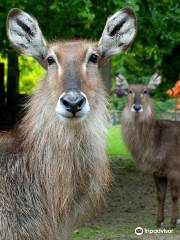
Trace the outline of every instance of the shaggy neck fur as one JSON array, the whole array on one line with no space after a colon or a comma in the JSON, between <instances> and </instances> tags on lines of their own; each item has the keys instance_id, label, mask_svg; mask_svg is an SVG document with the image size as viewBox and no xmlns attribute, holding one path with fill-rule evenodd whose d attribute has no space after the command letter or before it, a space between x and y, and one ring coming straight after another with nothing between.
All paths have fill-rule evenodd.
<instances>
[{"instance_id":1,"label":"shaggy neck fur","mask_svg":"<svg viewBox=\"0 0 180 240\"><path fill-rule=\"evenodd\" d=\"M155 132L154 128L156 123L156 121L154 117L153 110L151 105L149 105L145 112L139 113L132 113L127 106L125 108L122 114L122 124L123 136L124 140L134 159L138 161L142 170L146 172L153 172L156 167L156 163L153 162L153 160L154 144L153 144L155 137ZM149 159L150 153L153 158ZM151 151L152 151L152 155L150 152Z\"/></svg>"},{"instance_id":2,"label":"shaggy neck fur","mask_svg":"<svg viewBox=\"0 0 180 240\"><path fill-rule=\"evenodd\" d=\"M105 142L106 128L107 112L105 104L105 95L103 90L99 90L97 101L88 116L80 122L65 121L60 119L50 101L46 101L50 98L48 91L46 92L40 88L31 100L29 109L27 114L19 128L22 141L22 145L25 162L28 168L30 178L35 178L36 183L40 189L41 193L46 205L48 206L46 210L50 216L51 220L55 229L58 233L59 223L68 224L73 224L82 213L95 206L102 200L104 193L107 189L109 178L109 168L105 150Z\"/></svg>"}]
</instances>

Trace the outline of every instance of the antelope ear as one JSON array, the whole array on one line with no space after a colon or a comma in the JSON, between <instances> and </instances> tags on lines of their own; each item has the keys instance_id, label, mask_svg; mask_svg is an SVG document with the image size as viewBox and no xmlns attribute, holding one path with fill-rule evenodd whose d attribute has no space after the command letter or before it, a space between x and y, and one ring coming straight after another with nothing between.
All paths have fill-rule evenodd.
<instances>
[{"instance_id":1,"label":"antelope ear","mask_svg":"<svg viewBox=\"0 0 180 240\"><path fill-rule=\"evenodd\" d=\"M114 92L117 96L118 97L126 96L128 94L128 90L129 86L127 81L124 76L119 74L120 75L116 76L115 81L116 79L116 85L117 87L113 90L113 94Z\"/></svg>"},{"instance_id":2,"label":"antelope ear","mask_svg":"<svg viewBox=\"0 0 180 240\"><path fill-rule=\"evenodd\" d=\"M148 88L150 91L154 90L160 85L161 81L161 76L159 74L155 73L156 74L153 74L148 84Z\"/></svg>"},{"instance_id":3,"label":"antelope ear","mask_svg":"<svg viewBox=\"0 0 180 240\"><path fill-rule=\"evenodd\" d=\"M114 54L117 54L124 50L125 50L130 46L133 41L135 37L136 31L136 16L132 9L128 7L127 7L116 13L110 17L109 17L107 21L100 40L99 39L98 48L100 53L102 57L106 57L110 56Z\"/></svg>"},{"instance_id":4,"label":"antelope ear","mask_svg":"<svg viewBox=\"0 0 180 240\"><path fill-rule=\"evenodd\" d=\"M43 36L36 19L20 9L14 8L12 9L11 9L7 17L7 24L6 22L7 30L7 34L9 39L17 51L26 55L32 56L38 60L40 64L44 67L46 66L45 62L45 58L47 54L48 49L47 44Z\"/></svg>"},{"instance_id":5,"label":"antelope ear","mask_svg":"<svg viewBox=\"0 0 180 240\"><path fill-rule=\"evenodd\" d=\"M127 90L129 86L127 81L125 77L123 75L119 74L118 76L117 74L115 81L116 79L116 86L121 87L119 88L123 89Z\"/></svg>"}]
</instances>

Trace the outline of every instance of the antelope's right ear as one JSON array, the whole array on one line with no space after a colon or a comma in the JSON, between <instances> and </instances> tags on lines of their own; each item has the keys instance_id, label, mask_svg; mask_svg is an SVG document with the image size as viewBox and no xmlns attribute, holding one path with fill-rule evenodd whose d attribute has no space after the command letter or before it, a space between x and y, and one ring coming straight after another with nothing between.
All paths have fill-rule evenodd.
<instances>
[{"instance_id":1,"label":"antelope's right ear","mask_svg":"<svg viewBox=\"0 0 180 240\"><path fill-rule=\"evenodd\" d=\"M46 67L45 58L47 54L48 49L47 44L43 36L36 19L20 9L14 8L12 9L11 9L7 17L7 24L6 22L7 30L7 34L9 39L17 51L26 55L32 56L38 60L40 64L44 67Z\"/></svg>"},{"instance_id":2,"label":"antelope's right ear","mask_svg":"<svg viewBox=\"0 0 180 240\"><path fill-rule=\"evenodd\" d=\"M150 91L154 90L160 85L161 81L161 76L159 74L155 73L156 74L153 74L148 84L148 88Z\"/></svg>"},{"instance_id":3,"label":"antelope's right ear","mask_svg":"<svg viewBox=\"0 0 180 240\"><path fill-rule=\"evenodd\" d=\"M101 57L108 57L114 54L117 54L124 50L125 50L130 46L133 41L135 37L136 31L136 16L132 9L128 7L127 7L116 13L109 18L108 19L105 26L104 30L98 44L98 49L100 53Z\"/></svg>"},{"instance_id":4,"label":"antelope's right ear","mask_svg":"<svg viewBox=\"0 0 180 240\"><path fill-rule=\"evenodd\" d=\"M117 97L127 96L126 95L128 94L128 90L129 86L127 81L124 76L119 74L120 75L116 76L115 81L116 79L116 87L113 92L117 95Z\"/></svg>"}]
</instances>

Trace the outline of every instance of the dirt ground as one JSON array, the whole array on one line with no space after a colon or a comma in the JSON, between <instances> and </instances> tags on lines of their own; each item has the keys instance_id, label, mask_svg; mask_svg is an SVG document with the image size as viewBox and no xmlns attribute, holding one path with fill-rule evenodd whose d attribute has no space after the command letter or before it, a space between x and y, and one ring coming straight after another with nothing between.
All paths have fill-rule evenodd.
<instances>
[{"instance_id":1,"label":"dirt ground","mask_svg":"<svg viewBox=\"0 0 180 240\"><path fill-rule=\"evenodd\" d=\"M88 239L93 240L113 240L117 239L128 240L142 239L143 240L157 239L166 240L180 240L180 225L174 230L169 229L170 218L171 214L171 202L169 192L167 196L165 212L165 221L164 226L160 229L163 231L167 231L169 232L155 234L145 233L140 236L136 236L134 228L139 227L143 228L143 231L157 230L155 226L156 212L156 197L153 179L151 176L144 175L139 171L137 166L130 162L127 164L121 163L121 159L116 156L113 160L112 168L113 170L114 180L112 184L111 192L109 194L107 207L101 210L93 219L74 231L72 240L84 240Z\"/></svg>"}]
</instances>

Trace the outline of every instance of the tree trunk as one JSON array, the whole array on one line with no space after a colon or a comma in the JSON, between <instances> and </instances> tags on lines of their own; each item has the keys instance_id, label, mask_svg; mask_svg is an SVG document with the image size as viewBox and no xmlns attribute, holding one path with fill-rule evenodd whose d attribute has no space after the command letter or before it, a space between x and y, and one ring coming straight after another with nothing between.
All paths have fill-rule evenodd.
<instances>
[{"instance_id":1,"label":"tree trunk","mask_svg":"<svg viewBox=\"0 0 180 240\"><path fill-rule=\"evenodd\" d=\"M108 61L108 62L103 65L102 70L102 76L106 89L108 94L110 94L112 85L111 78L111 60Z\"/></svg>"},{"instance_id":2,"label":"tree trunk","mask_svg":"<svg viewBox=\"0 0 180 240\"><path fill-rule=\"evenodd\" d=\"M7 83L7 104L10 109L14 109L14 108L16 105L16 97L19 92L19 73L18 62L18 58L17 54L13 51L9 51L8 54L8 66Z\"/></svg>"},{"instance_id":3,"label":"tree trunk","mask_svg":"<svg viewBox=\"0 0 180 240\"><path fill-rule=\"evenodd\" d=\"M0 104L2 107L5 103L5 92L4 77L4 63L0 63Z\"/></svg>"}]
</instances>

